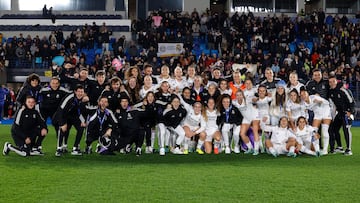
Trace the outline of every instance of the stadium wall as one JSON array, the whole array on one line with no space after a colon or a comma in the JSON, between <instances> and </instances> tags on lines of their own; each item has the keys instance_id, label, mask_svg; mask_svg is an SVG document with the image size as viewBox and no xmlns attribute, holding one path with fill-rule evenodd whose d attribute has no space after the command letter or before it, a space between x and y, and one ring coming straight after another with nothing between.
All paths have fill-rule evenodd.
<instances>
[{"instance_id":1,"label":"stadium wall","mask_svg":"<svg viewBox=\"0 0 360 203\"><path fill-rule=\"evenodd\" d=\"M194 9L195 7L199 14L200 14L206 11L207 8L210 9L210 0L184 0L184 5L183 10L188 12L191 13Z\"/></svg>"}]
</instances>

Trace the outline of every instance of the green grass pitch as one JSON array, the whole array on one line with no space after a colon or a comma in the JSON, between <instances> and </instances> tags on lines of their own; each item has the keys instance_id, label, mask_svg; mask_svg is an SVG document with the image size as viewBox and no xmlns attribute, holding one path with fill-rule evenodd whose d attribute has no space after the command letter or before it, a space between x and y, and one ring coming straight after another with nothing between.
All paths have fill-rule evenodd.
<instances>
[{"instance_id":1,"label":"green grass pitch","mask_svg":"<svg viewBox=\"0 0 360 203\"><path fill-rule=\"evenodd\" d=\"M94 154L75 157L68 154L62 157L55 157L55 138L54 129L50 127L51 131L44 141L44 147L45 157L20 157L13 153L6 156L0 156L0 202L251 202L360 202L360 128L353 128L353 156L346 157L340 154L330 155L318 158L302 155L296 158L290 158L283 156L276 158L263 154L256 157L242 154L199 155L195 154L183 155L168 155L161 157L157 154L148 155L144 154L138 158L133 154L119 154L115 156L102 156ZM1 150L5 141L13 142L10 136L10 126L1 125L0 130L0 138ZM71 145L74 140L73 132L69 140Z\"/></svg>"}]
</instances>

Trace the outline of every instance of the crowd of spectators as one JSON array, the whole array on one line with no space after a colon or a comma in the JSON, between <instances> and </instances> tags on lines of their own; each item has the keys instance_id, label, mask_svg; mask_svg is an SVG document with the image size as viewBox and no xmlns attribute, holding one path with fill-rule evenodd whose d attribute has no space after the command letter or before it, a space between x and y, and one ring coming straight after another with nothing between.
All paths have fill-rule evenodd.
<instances>
[{"instance_id":1,"label":"crowd of spectators","mask_svg":"<svg viewBox=\"0 0 360 203\"><path fill-rule=\"evenodd\" d=\"M53 75L58 75L64 72L71 76L82 68L87 68L91 77L99 70L105 70L108 78L115 75L126 81L130 70L134 65L142 74L147 63L153 67L153 75L161 75L161 68L164 64L168 65L171 75L178 65L187 75L187 68L192 64L195 68L195 73L204 77L205 81L212 76L214 68L221 70L222 77L232 76L232 64L257 64L257 70L253 77L256 85L264 76L265 69L269 67L273 70L275 76L287 81L290 73L295 71L301 81L305 82L311 79L311 71L316 68L322 70L325 80L329 72L333 72L337 77L351 88L355 87L357 81L360 81L360 53L359 24L354 23L344 15L325 14L322 10L316 11L310 15L293 17L278 13L269 15L265 17L259 17L251 13L235 13L230 16L227 12L218 13L207 10L201 14L195 9L190 13L170 12L159 10L150 14L147 19L134 20L132 24L132 39L127 39L123 36L110 43L111 31L107 29L106 24L99 26L94 23L73 31L69 36L64 36L61 29L54 30L47 36L32 36L22 33L18 36L1 36L12 40L5 40L0 47L0 68L22 68L27 67L44 68L52 70ZM184 51L179 57L160 58L157 56L158 42L180 42L184 44ZM88 51L101 48L102 52L97 54L89 60ZM116 68L112 63L114 59L120 59L123 68ZM64 63L56 64L53 59L59 56L64 56ZM209 53L202 52L204 47L213 52ZM141 73L138 80L142 83Z\"/></svg>"}]
</instances>

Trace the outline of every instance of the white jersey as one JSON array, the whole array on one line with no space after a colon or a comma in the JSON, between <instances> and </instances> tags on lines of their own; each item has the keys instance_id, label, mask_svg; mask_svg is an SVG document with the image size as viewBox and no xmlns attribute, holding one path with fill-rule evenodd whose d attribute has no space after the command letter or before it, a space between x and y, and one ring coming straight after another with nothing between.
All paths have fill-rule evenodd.
<instances>
[{"instance_id":1,"label":"white jersey","mask_svg":"<svg viewBox=\"0 0 360 203\"><path fill-rule=\"evenodd\" d=\"M195 113L192 106L187 103L180 97L181 104L184 106L187 112L187 114L183 123L183 126L187 126L192 130L196 132L196 134L198 134L204 131L206 127L206 122L204 118L201 113L197 115Z\"/></svg>"},{"instance_id":2,"label":"white jersey","mask_svg":"<svg viewBox=\"0 0 360 203\"><path fill-rule=\"evenodd\" d=\"M248 123L254 120L259 120L259 115L258 110L252 105L253 104L245 101L247 100L244 100L242 104L239 104L237 100L233 100L232 103L235 107L237 107L243 116L243 124L245 120L246 121L248 121L244 123Z\"/></svg>"},{"instance_id":3,"label":"white jersey","mask_svg":"<svg viewBox=\"0 0 360 203\"><path fill-rule=\"evenodd\" d=\"M193 86L194 78L187 77L189 78L186 79L187 85L188 87L192 87Z\"/></svg>"},{"instance_id":4,"label":"white jersey","mask_svg":"<svg viewBox=\"0 0 360 203\"><path fill-rule=\"evenodd\" d=\"M317 132L316 131L312 126L307 125L303 128L305 129L300 130L298 126L296 129L296 134L295 132L296 137L299 137L305 139L303 138L308 138L314 136L312 135Z\"/></svg>"},{"instance_id":5,"label":"white jersey","mask_svg":"<svg viewBox=\"0 0 360 203\"><path fill-rule=\"evenodd\" d=\"M286 104L286 110L287 112L291 112L291 120L292 118L295 122L300 116L306 117L307 114L305 110L306 110L306 107L301 103L295 103L291 100L289 98Z\"/></svg>"},{"instance_id":6,"label":"white jersey","mask_svg":"<svg viewBox=\"0 0 360 203\"><path fill-rule=\"evenodd\" d=\"M144 86L140 89L139 93L140 97L141 100L145 98L146 94L151 91L155 93L156 91L156 89L157 85L152 85L150 88L146 89L145 90Z\"/></svg>"},{"instance_id":7,"label":"white jersey","mask_svg":"<svg viewBox=\"0 0 360 203\"><path fill-rule=\"evenodd\" d=\"M290 93L290 91L293 91L291 90L296 89L299 95L300 93L300 88L304 86L305 85L299 82L298 83L298 84L294 86L293 85L289 85L291 86L286 88L286 93Z\"/></svg>"},{"instance_id":8,"label":"white jersey","mask_svg":"<svg viewBox=\"0 0 360 203\"><path fill-rule=\"evenodd\" d=\"M159 76L156 78L158 82L158 84L160 84L165 81L169 82L171 79L171 77L165 78L160 78L160 76Z\"/></svg>"},{"instance_id":9,"label":"white jersey","mask_svg":"<svg viewBox=\"0 0 360 203\"><path fill-rule=\"evenodd\" d=\"M180 90L178 91L182 91L185 87L189 87L187 82L183 77L180 81L174 78L175 79L172 79L168 81L170 85L170 88L174 90L177 88Z\"/></svg>"},{"instance_id":10,"label":"white jersey","mask_svg":"<svg viewBox=\"0 0 360 203\"><path fill-rule=\"evenodd\" d=\"M255 94L257 93L257 89L255 88L254 88L250 89L251 90L246 89L242 92L244 92L244 96L245 96L247 102L251 102L252 104L252 99L255 98Z\"/></svg>"},{"instance_id":11,"label":"white jersey","mask_svg":"<svg viewBox=\"0 0 360 203\"><path fill-rule=\"evenodd\" d=\"M329 101L317 95L310 95L309 98L309 103L303 102L307 110L308 109L314 111L314 114L322 115L324 111L329 111L330 113L330 106ZM317 101L319 102L314 102Z\"/></svg>"},{"instance_id":12,"label":"white jersey","mask_svg":"<svg viewBox=\"0 0 360 203\"><path fill-rule=\"evenodd\" d=\"M266 97L264 98L259 98L257 102L256 101L256 105L260 115L260 117L267 115L269 115L270 103L272 100L272 98L270 97Z\"/></svg>"},{"instance_id":13,"label":"white jersey","mask_svg":"<svg viewBox=\"0 0 360 203\"><path fill-rule=\"evenodd\" d=\"M232 94L232 89L228 88L230 89L223 90L219 89L221 95L227 94L231 96Z\"/></svg>"},{"instance_id":14,"label":"white jersey","mask_svg":"<svg viewBox=\"0 0 360 203\"><path fill-rule=\"evenodd\" d=\"M206 129L215 128L217 129L218 127L216 120L217 120L218 114L216 110L215 110L211 112L208 110L206 110L207 120L206 125Z\"/></svg>"},{"instance_id":15,"label":"white jersey","mask_svg":"<svg viewBox=\"0 0 360 203\"><path fill-rule=\"evenodd\" d=\"M292 138L296 138L293 132L291 131L287 128L283 128L276 126L261 125L262 130L272 133L270 142L271 141L274 144L285 145L289 138L294 137Z\"/></svg>"}]
</instances>

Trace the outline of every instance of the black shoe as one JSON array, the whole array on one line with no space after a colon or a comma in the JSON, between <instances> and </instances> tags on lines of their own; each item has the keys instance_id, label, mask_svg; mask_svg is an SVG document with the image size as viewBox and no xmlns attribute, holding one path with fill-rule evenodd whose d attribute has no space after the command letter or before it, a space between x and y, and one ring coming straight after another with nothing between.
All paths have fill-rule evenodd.
<instances>
[{"instance_id":1,"label":"black shoe","mask_svg":"<svg viewBox=\"0 0 360 203\"><path fill-rule=\"evenodd\" d=\"M55 156L58 157L62 156L63 154L63 150L61 149L57 149L55 153Z\"/></svg>"},{"instance_id":2,"label":"black shoe","mask_svg":"<svg viewBox=\"0 0 360 203\"><path fill-rule=\"evenodd\" d=\"M336 147L334 151L334 152L339 153L345 153L344 149L341 147Z\"/></svg>"},{"instance_id":3,"label":"black shoe","mask_svg":"<svg viewBox=\"0 0 360 203\"><path fill-rule=\"evenodd\" d=\"M125 149L125 153L127 153L127 154L131 152L132 150L132 148L130 144L126 145Z\"/></svg>"},{"instance_id":4,"label":"black shoe","mask_svg":"<svg viewBox=\"0 0 360 203\"><path fill-rule=\"evenodd\" d=\"M345 156L349 156L353 155L352 151L350 149L346 149L344 153Z\"/></svg>"},{"instance_id":5,"label":"black shoe","mask_svg":"<svg viewBox=\"0 0 360 203\"><path fill-rule=\"evenodd\" d=\"M139 146L136 150L136 156L140 156L142 152L140 147Z\"/></svg>"},{"instance_id":6,"label":"black shoe","mask_svg":"<svg viewBox=\"0 0 360 203\"><path fill-rule=\"evenodd\" d=\"M91 146L87 146L84 151L84 154L91 154L92 153L92 149Z\"/></svg>"},{"instance_id":7,"label":"black shoe","mask_svg":"<svg viewBox=\"0 0 360 203\"><path fill-rule=\"evenodd\" d=\"M82 154L81 150L78 148L77 149L73 149L71 153L71 155L77 156L81 156Z\"/></svg>"}]
</instances>

